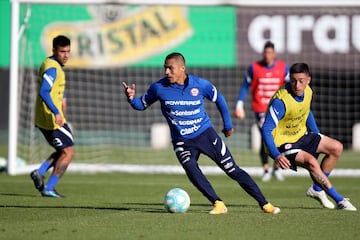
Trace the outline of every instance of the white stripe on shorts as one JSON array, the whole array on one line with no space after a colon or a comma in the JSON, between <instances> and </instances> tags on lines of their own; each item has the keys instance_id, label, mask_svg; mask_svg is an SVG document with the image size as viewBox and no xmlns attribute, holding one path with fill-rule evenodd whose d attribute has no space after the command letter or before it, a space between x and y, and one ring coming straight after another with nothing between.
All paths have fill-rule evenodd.
<instances>
[{"instance_id":1,"label":"white stripe on shorts","mask_svg":"<svg viewBox=\"0 0 360 240\"><path fill-rule=\"evenodd\" d=\"M280 154L284 156L285 156L297 153L301 151L301 149L291 149L282 153Z\"/></svg>"},{"instance_id":2,"label":"white stripe on shorts","mask_svg":"<svg viewBox=\"0 0 360 240\"><path fill-rule=\"evenodd\" d=\"M71 133L72 132L70 132L66 129L64 127L60 127L59 130L67 136L73 141L73 137Z\"/></svg>"}]
</instances>

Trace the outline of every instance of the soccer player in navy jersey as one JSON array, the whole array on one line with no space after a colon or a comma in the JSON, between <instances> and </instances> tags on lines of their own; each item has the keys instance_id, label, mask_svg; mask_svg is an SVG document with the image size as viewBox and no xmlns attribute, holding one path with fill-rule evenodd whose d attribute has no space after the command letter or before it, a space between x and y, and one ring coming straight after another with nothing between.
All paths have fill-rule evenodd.
<instances>
[{"instance_id":1,"label":"soccer player in navy jersey","mask_svg":"<svg viewBox=\"0 0 360 240\"><path fill-rule=\"evenodd\" d=\"M35 124L42 133L48 142L55 150L39 167L29 174L34 183L36 189L40 191L42 196L47 197L59 198L64 197L55 190L55 187L71 162L74 156L73 139L71 130L67 123L65 116L66 103L65 90L66 80L63 68L70 56L70 39L63 35L59 35L53 39L53 55L45 59L40 67L38 81L38 93L35 106L36 113L35 118ZM53 166L53 170L45 186L44 179L46 173Z\"/></svg>"},{"instance_id":2,"label":"soccer player in navy jersey","mask_svg":"<svg viewBox=\"0 0 360 240\"><path fill-rule=\"evenodd\" d=\"M216 87L207 80L186 73L185 59L182 54L174 52L168 55L165 59L164 65L165 77L151 84L146 93L139 98L135 96L135 84L128 85L123 82L123 86L129 103L136 110L143 111L156 101L160 101L162 114L166 119L170 129L174 151L179 161L193 185L213 204L213 209L208 213L213 214L226 214L227 208L222 200L217 194L199 167L198 163L199 155L204 154L213 160L229 177L238 182L241 187L251 196L257 201L260 207L265 213L276 214L280 212L279 208L274 206L266 200L258 186L248 174L236 164L228 148L213 128L211 121L204 108L204 102L205 98L215 103L223 119L224 128L222 131L227 138L234 133L230 116L225 99L221 93L217 91Z\"/></svg>"},{"instance_id":3,"label":"soccer player in navy jersey","mask_svg":"<svg viewBox=\"0 0 360 240\"><path fill-rule=\"evenodd\" d=\"M235 117L237 118L244 119L246 115L244 108L244 102L249 88L251 89L252 101L252 109L255 114L255 117L257 121L258 128L260 129L264 121L266 109L271 98L281 85L289 81L289 69L287 64L283 61L276 59L276 53L274 44L270 41L268 41L264 44L262 58L261 60L254 62L248 67L245 77L239 91L239 93L235 111ZM277 180L281 181L285 180L278 168L274 165L272 173L269 170L269 159L268 154L264 151L264 146L261 139L260 157L264 173L261 179L262 181L266 182L271 180L273 174Z\"/></svg>"},{"instance_id":4,"label":"soccer player in navy jersey","mask_svg":"<svg viewBox=\"0 0 360 240\"><path fill-rule=\"evenodd\" d=\"M338 141L320 133L315 120L311 109L312 95L312 91L309 85L311 78L310 70L306 63L296 63L290 67L290 82L281 87L274 95L269 104L269 107L265 117L265 121L261 130L264 141L271 157L275 160L275 164L284 169L292 169L296 171L298 166L307 169L313 181L313 185L309 187L306 194L310 197L317 199L325 207L331 209L335 208L334 204L327 198L326 194L332 198L336 203L338 209L353 211L357 210L348 199L339 194L331 183L328 178L343 150L343 145ZM325 155L320 164L317 160L320 153Z\"/></svg>"}]
</instances>

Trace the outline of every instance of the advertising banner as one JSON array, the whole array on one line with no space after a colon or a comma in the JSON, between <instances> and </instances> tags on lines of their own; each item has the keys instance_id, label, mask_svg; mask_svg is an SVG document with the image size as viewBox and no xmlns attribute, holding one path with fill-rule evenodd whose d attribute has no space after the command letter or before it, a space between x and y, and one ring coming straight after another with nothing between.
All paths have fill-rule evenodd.
<instances>
[{"instance_id":1,"label":"advertising banner","mask_svg":"<svg viewBox=\"0 0 360 240\"><path fill-rule=\"evenodd\" d=\"M182 53L189 59L188 65L209 67L214 66L222 66L227 67L235 65L235 7L197 7L175 6L138 6L110 5L89 5L84 6L78 5L31 5L30 9L26 6L21 7L21 19L25 18L29 10L31 12L24 36L26 44L30 44L32 56L24 58L23 65L28 66L38 66L45 57L51 54L52 46L51 47L52 38L59 34L67 35L72 41L72 55L67 67L76 68L88 68L92 69L122 67L126 66L157 67L163 62L164 56L173 51L178 51Z\"/></svg>"},{"instance_id":2,"label":"advertising banner","mask_svg":"<svg viewBox=\"0 0 360 240\"><path fill-rule=\"evenodd\" d=\"M303 61L308 63L314 68L334 68L336 63L336 68L347 69L359 69L360 38L360 15L359 8L251 8L237 8L237 43L238 51L237 60L239 65L248 64L247 59L242 57L243 55L256 59L261 51L266 40L271 40L275 43L276 51L283 59L289 63Z\"/></svg>"},{"instance_id":3,"label":"advertising banner","mask_svg":"<svg viewBox=\"0 0 360 240\"><path fill-rule=\"evenodd\" d=\"M38 66L46 56L51 54L51 39L58 34L65 34L72 39L72 56L67 67L96 69L120 67L158 67L165 55L173 51L180 51L186 56L188 66L204 67L208 68L246 66L259 58L265 41L273 40L279 57L289 63L303 61L308 63L314 68L330 69L335 66L342 69L359 69L360 35L360 7L314 7L310 8L292 7L262 7L208 6L140 6L118 5L31 5L21 6L20 22L24 23L26 16L30 13L20 45L31 50L30 56L24 56L20 63L24 66ZM10 28L3 26L4 36L1 41L5 53L0 60L0 66L9 67ZM2 17L3 23L10 19L9 7L4 10Z\"/></svg>"}]
</instances>

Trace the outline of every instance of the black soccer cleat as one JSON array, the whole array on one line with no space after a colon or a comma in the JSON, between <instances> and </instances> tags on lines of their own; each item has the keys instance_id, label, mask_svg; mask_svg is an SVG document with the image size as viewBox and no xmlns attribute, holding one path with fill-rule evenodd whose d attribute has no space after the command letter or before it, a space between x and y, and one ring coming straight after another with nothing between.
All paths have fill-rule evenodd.
<instances>
[{"instance_id":1,"label":"black soccer cleat","mask_svg":"<svg viewBox=\"0 0 360 240\"><path fill-rule=\"evenodd\" d=\"M30 176L34 183L35 188L41 192L44 188L44 177L40 175L39 171L37 170L35 170L30 173Z\"/></svg>"}]
</instances>

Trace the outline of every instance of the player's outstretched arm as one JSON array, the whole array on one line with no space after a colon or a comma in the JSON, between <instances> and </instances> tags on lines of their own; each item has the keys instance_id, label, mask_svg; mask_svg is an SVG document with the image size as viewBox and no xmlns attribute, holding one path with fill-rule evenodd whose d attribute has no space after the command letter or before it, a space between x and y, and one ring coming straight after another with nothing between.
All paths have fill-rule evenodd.
<instances>
[{"instance_id":1,"label":"player's outstretched arm","mask_svg":"<svg viewBox=\"0 0 360 240\"><path fill-rule=\"evenodd\" d=\"M126 84L128 83L122 82L123 88L124 86L125 93L127 97L128 101L132 101L135 95L135 84L133 84L130 86Z\"/></svg>"}]
</instances>

